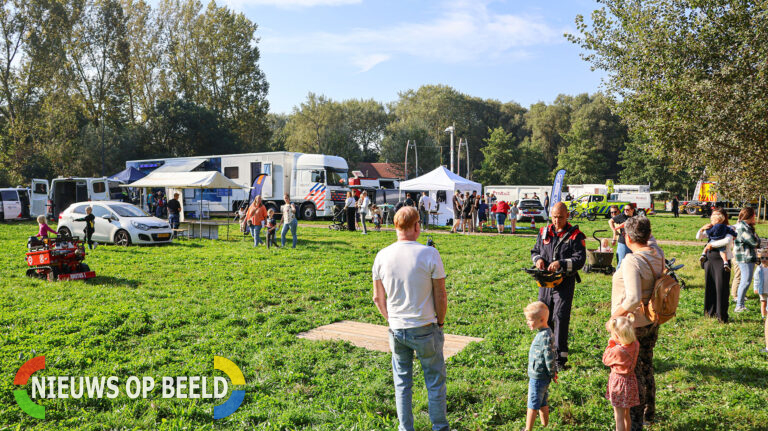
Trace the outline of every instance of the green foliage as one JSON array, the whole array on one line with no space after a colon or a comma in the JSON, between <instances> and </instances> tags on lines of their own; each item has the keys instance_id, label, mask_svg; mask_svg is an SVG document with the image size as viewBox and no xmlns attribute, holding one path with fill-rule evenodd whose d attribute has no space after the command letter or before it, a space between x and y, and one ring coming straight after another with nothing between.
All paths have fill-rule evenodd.
<instances>
[{"instance_id":1,"label":"green foliage","mask_svg":"<svg viewBox=\"0 0 768 431\"><path fill-rule=\"evenodd\" d=\"M621 152L619 164L623 169L619 178L620 183L627 184L650 184L652 190L666 190L684 197L686 191L692 192L699 176L696 172L701 172L700 169L679 170L675 171L671 169L672 163L665 161L666 157L652 153L648 151L649 146L647 141L639 134L633 134L625 149Z\"/></svg>"},{"instance_id":2,"label":"green foliage","mask_svg":"<svg viewBox=\"0 0 768 431\"><path fill-rule=\"evenodd\" d=\"M607 72L607 87L611 95L621 100L620 113L630 127L647 135L650 143L644 147L668 155L677 167L704 166L709 175L717 177L723 190L738 190L740 197L762 195L768 188L768 145L768 119L765 114L768 103L767 44L764 39L768 26L765 0L731 1L649 0L603 0L602 7L592 13L590 25L581 15L576 18L579 35L568 35L569 39L587 51L584 57L593 67Z\"/></svg>"},{"instance_id":3,"label":"green foliage","mask_svg":"<svg viewBox=\"0 0 768 431\"><path fill-rule=\"evenodd\" d=\"M440 165L440 149L435 144L433 137L429 132L424 124L413 121L400 121L390 123L386 128L380 149L379 161L384 162L401 164L405 162L405 152L407 143L415 144L418 155L418 167L416 163L416 155L413 149L409 149L408 178L412 178L430 171Z\"/></svg>"},{"instance_id":4,"label":"green foliage","mask_svg":"<svg viewBox=\"0 0 768 431\"><path fill-rule=\"evenodd\" d=\"M481 169L476 172L476 179L484 184L545 184L547 180L546 161L543 154L526 139L522 143L514 133L507 133L500 127L493 130L486 141L486 146L482 148L484 158Z\"/></svg>"}]
</instances>

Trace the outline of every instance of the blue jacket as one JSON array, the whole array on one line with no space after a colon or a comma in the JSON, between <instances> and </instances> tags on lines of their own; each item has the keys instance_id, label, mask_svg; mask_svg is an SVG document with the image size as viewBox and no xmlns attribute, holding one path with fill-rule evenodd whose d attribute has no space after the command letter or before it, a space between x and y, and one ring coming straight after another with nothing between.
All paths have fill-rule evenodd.
<instances>
[{"instance_id":1,"label":"blue jacket","mask_svg":"<svg viewBox=\"0 0 768 431\"><path fill-rule=\"evenodd\" d=\"M528 368L528 374L529 378L538 379L547 379L551 380L554 376L556 372L556 365L555 361L556 355L552 330L547 327L539 329L532 343L529 351Z\"/></svg>"}]
</instances>

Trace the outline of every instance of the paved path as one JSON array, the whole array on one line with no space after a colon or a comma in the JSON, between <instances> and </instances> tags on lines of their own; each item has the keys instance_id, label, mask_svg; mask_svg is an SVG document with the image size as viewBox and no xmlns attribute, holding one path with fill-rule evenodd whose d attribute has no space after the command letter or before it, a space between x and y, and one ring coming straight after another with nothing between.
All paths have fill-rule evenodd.
<instances>
[{"instance_id":1,"label":"paved path","mask_svg":"<svg viewBox=\"0 0 768 431\"><path fill-rule=\"evenodd\" d=\"M688 246L698 246L703 247L706 243L703 241L684 241L664 240L660 240L657 242L661 245ZM496 232L479 232L469 233L465 235L480 236L497 236L501 235L508 236L512 235L508 231L504 234L500 234ZM446 230L430 230L422 232L427 234L462 235L461 233L453 234ZM328 229L328 225L314 224L298 224L299 227L311 228ZM538 235L529 233L515 233L514 236L519 237L534 238ZM394 232L394 228L381 227L381 231Z\"/></svg>"}]
</instances>

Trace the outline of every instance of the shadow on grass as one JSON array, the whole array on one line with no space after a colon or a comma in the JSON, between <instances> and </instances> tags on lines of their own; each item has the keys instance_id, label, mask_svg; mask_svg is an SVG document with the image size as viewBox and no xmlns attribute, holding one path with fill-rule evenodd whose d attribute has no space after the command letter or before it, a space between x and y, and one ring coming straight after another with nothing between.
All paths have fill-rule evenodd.
<instances>
[{"instance_id":1,"label":"shadow on grass","mask_svg":"<svg viewBox=\"0 0 768 431\"><path fill-rule=\"evenodd\" d=\"M768 382L768 371L763 370L752 367L738 366L720 366L704 364L699 363L694 367L687 367L692 374L699 374L716 378L721 381L728 381L739 384L757 388L764 388ZM678 363L655 358L654 361L655 371L656 375L679 368ZM755 352L756 354L758 347L757 345L753 347Z\"/></svg>"},{"instance_id":2,"label":"shadow on grass","mask_svg":"<svg viewBox=\"0 0 768 431\"><path fill-rule=\"evenodd\" d=\"M85 283L91 285L107 285L115 287L123 287L136 288L141 284L136 280L127 279L109 276L101 276L97 275L97 276L91 279L85 280Z\"/></svg>"}]
</instances>

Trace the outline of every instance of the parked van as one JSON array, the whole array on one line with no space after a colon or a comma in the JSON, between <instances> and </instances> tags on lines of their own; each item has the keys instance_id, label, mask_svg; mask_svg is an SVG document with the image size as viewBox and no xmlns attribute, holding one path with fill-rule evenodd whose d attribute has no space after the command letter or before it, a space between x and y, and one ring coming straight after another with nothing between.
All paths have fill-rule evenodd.
<instances>
[{"instance_id":1,"label":"parked van","mask_svg":"<svg viewBox=\"0 0 768 431\"><path fill-rule=\"evenodd\" d=\"M58 218L59 213L65 210L73 203L88 201L98 201L121 200L123 191L118 181L111 180L105 177L98 178L86 177L61 177L51 180L50 185L46 179L33 179L31 190L31 216L43 214L54 220Z\"/></svg>"},{"instance_id":2,"label":"parked van","mask_svg":"<svg viewBox=\"0 0 768 431\"><path fill-rule=\"evenodd\" d=\"M23 188L0 188L0 221L9 220L18 220L30 218L30 206L29 189Z\"/></svg>"}]
</instances>

